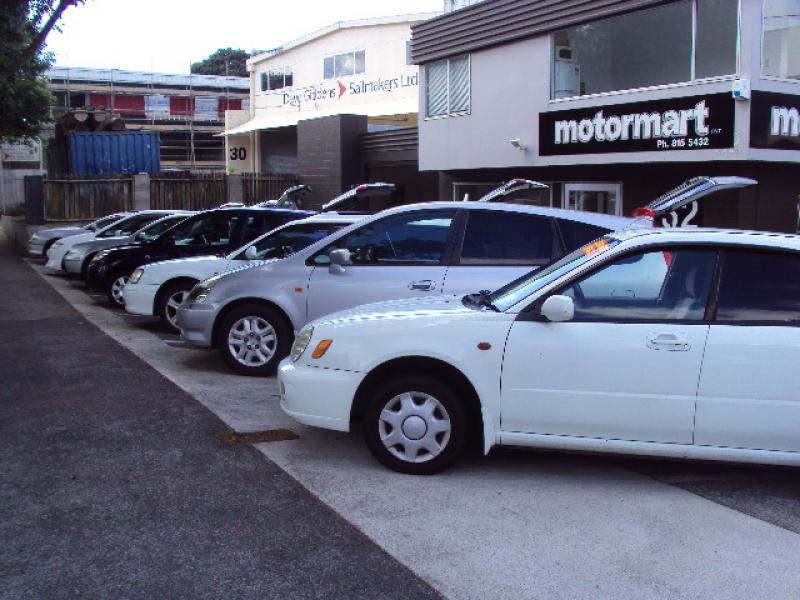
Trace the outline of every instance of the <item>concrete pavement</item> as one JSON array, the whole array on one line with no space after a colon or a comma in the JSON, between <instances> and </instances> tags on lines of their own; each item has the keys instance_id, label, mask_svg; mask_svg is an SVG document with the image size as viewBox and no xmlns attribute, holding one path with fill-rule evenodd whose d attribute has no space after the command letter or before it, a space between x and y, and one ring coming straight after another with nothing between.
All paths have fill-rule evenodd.
<instances>
[{"instance_id":1,"label":"concrete pavement","mask_svg":"<svg viewBox=\"0 0 800 600\"><path fill-rule=\"evenodd\" d=\"M416 478L389 472L373 462L360 437L303 427L284 416L278 406L274 380L242 378L229 373L215 353L181 348L175 338L156 333L150 321L107 310L101 299L89 298L76 283L48 276L49 282L89 319L213 411L232 428L241 432L286 426L301 435L297 440L257 445L259 450L404 564L449 598L791 598L800 597L800 500L795 471L631 460L503 450L487 458L473 456L458 463L454 469L438 477ZM758 493L771 508L771 520L759 512ZM766 473L766 491L752 480L752 473ZM768 493L777 480L783 496L776 502ZM739 493L738 499L725 494L726 485Z\"/></svg>"}]
</instances>

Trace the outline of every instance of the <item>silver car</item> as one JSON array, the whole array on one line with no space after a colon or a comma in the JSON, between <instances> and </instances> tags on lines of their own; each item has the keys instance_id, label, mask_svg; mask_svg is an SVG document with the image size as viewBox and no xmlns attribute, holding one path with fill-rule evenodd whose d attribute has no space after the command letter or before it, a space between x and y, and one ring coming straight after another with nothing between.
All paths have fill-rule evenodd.
<instances>
[{"instance_id":1,"label":"silver car","mask_svg":"<svg viewBox=\"0 0 800 600\"><path fill-rule=\"evenodd\" d=\"M80 234L89 233L97 231L132 213L128 212L121 212L108 215L82 226L76 226L49 228L39 230L30 237L28 243L28 254L35 257L45 257L50 246L57 241L62 238Z\"/></svg>"},{"instance_id":2,"label":"silver car","mask_svg":"<svg viewBox=\"0 0 800 600\"><path fill-rule=\"evenodd\" d=\"M168 229L190 216L197 213L190 211L176 211L175 213L161 218L148 224L129 235L123 236L112 236L104 237L100 236L92 240L76 244L67 251L62 260L63 267L67 273L84 275L89 263L99 251L142 241L151 241Z\"/></svg>"}]
</instances>

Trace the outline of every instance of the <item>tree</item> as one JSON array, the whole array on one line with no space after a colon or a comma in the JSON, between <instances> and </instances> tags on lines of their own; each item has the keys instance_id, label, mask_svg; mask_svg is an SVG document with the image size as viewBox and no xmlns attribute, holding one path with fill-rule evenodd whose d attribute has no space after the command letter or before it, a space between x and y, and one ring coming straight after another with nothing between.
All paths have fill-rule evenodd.
<instances>
[{"instance_id":1,"label":"tree","mask_svg":"<svg viewBox=\"0 0 800 600\"><path fill-rule=\"evenodd\" d=\"M248 73L246 67L246 62L250 55L242 49L222 48L216 51L204 60L197 62L191 64L190 72L194 74L217 75L225 75L247 77Z\"/></svg>"},{"instance_id":2,"label":"tree","mask_svg":"<svg viewBox=\"0 0 800 600\"><path fill-rule=\"evenodd\" d=\"M0 88L0 139L24 137L36 135L43 124L48 120L51 97L44 74L54 59L52 55L43 51L46 36L57 26L58 21L69 6L78 4L83 0L0 0L0 76L4 81Z\"/></svg>"}]
</instances>

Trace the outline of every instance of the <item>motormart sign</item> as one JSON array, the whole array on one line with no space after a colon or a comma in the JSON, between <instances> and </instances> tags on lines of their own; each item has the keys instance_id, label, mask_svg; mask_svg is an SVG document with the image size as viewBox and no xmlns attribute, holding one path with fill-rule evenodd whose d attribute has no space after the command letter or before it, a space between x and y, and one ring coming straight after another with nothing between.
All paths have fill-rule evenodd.
<instances>
[{"instance_id":1,"label":"motormart sign","mask_svg":"<svg viewBox=\"0 0 800 600\"><path fill-rule=\"evenodd\" d=\"M734 101L729 93L641 102L541 113L539 117L539 153L544 156L625 152L716 149L733 147L734 133Z\"/></svg>"}]
</instances>

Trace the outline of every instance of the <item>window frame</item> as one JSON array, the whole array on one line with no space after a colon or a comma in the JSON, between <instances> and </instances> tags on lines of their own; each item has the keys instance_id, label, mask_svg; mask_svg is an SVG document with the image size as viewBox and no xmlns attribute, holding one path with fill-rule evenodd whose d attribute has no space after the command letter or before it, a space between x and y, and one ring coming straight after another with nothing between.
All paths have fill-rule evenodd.
<instances>
[{"instance_id":1,"label":"window frame","mask_svg":"<svg viewBox=\"0 0 800 600\"><path fill-rule=\"evenodd\" d=\"M265 93L282 90L289 88L294 87L294 83L292 80L292 85L286 85L286 81L287 71L291 73L293 78L294 71L292 65L285 65L281 67L268 67L264 70L259 72L259 84L260 92ZM270 74L273 73L282 72L284 86L273 88L270 85Z\"/></svg>"},{"instance_id":2,"label":"window frame","mask_svg":"<svg viewBox=\"0 0 800 600\"><path fill-rule=\"evenodd\" d=\"M735 80L741 77L742 37L742 0L737 0L735 51L735 73L700 78L696 78L697 10L697 0L689 0L692 5L690 68L690 79L686 81L668 83L585 94L581 94L560 98L554 98L555 74L555 35L576 26L575 25L550 33L549 37L550 89L548 104L557 104L571 101L630 94L648 91L671 89ZM593 23L616 18L628 13L621 15L616 15L587 22ZM665 5L660 5L646 8L640 10L655 10ZM763 38L763 15L761 29Z\"/></svg>"},{"instance_id":3,"label":"window frame","mask_svg":"<svg viewBox=\"0 0 800 600\"><path fill-rule=\"evenodd\" d=\"M776 248L765 246L746 246L731 245L721 248L717 274L717 278L712 289L714 302L711 325L738 326L781 327L800 327L800 318L796 321L749 320L718 320L719 296L725 268L726 256L730 252L743 252L791 256L800 261L800 251L783 248Z\"/></svg>"},{"instance_id":4,"label":"window frame","mask_svg":"<svg viewBox=\"0 0 800 600\"><path fill-rule=\"evenodd\" d=\"M425 65L425 112L424 121L468 115L471 114L472 105L471 98L471 53L463 53L457 55L430 62ZM427 71L430 65L438 64L439 63L447 63L447 112L439 115L429 115L429 99L428 94ZM466 56L467 62L467 79L468 109L460 111L452 111L450 103L451 88L450 84L451 60L461 58Z\"/></svg>"},{"instance_id":5,"label":"window frame","mask_svg":"<svg viewBox=\"0 0 800 600\"><path fill-rule=\"evenodd\" d=\"M334 53L323 57L323 75L322 79L325 81L330 81L338 78L351 77L367 74L366 48L363 47L348 51ZM340 56L345 56L350 55L352 56L354 72L350 74L343 75L336 72L336 58ZM364 69L360 72L356 70L356 54L363 53L364 55ZM328 78L325 74L325 62L329 59L331 59L333 63L333 74Z\"/></svg>"},{"instance_id":6,"label":"window frame","mask_svg":"<svg viewBox=\"0 0 800 600\"><path fill-rule=\"evenodd\" d=\"M533 213L486 209L469 209L460 211L463 215L459 222L458 236L454 241L454 246L450 266L457 267L483 267L487 266L498 267L531 267L531 270L542 267L563 255L564 245L560 230L553 217ZM533 261L522 259L466 259L462 257L463 248L470 216L475 213L488 214L498 214L539 219L547 222L552 233L551 256L547 259L537 259Z\"/></svg>"},{"instance_id":7,"label":"window frame","mask_svg":"<svg viewBox=\"0 0 800 600\"><path fill-rule=\"evenodd\" d=\"M762 0L760 6L761 10L759 45L759 74L760 78L766 80L800 85L800 77L793 78L774 75L766 74L764 70L764 48L765 36L764 17L766 2L770 0Z\"/></svg>"},{"instance_id":8,"label":"window frame","mask_svg":"<svg viewBox=\"0 0 800 600\"><path fill-rule=\"evenodd\" d=\"M420 262L363 264L354 263L347 266L348 269L354 267L379 267L383 268L412 267L426 266L431 267L451 266L453 261L455 244L458 235L463 235L464 220L462 216L463 210L436 207L436 209L411 211L387 216L367 223L363 223L358 227L340 235L325 246L308 257L305 262L306 266L321 268L328 268L330 263L319 263L315 262L318 257L327 254L326 250L331 247L342 248L339 244L343 239L355 234L364 228L398 217L423 217L435 213L449 211L453 212L448 234L444 244L441 260L436 264Z\"/></svg>"},{"instance_id":9,"label":"window frame","mask_svg":"<svg viewBox=\"0 0 800 600\"><path fill-rule=\"evenodd\" d=\"M709 293L702 319L683 319L603 318L586 319L566 321L570 323L593 324L597 323L626 324L702 325L708 326L714 322L718 297L722 257L725 249L732 246L723 244L700 244L688 242L646 245L636 247L616 254L599 264L573 275L553 289L529 303L518 313L517 320L523 321L549 322L541 313L541 308L544 302L551 296L560 294L579 280L589 277L611 264L634 254L643 254L652 252L685 250L692 251L707 251L716 253L715 262L712 272Z\"/></svg>"}]
</instances>

